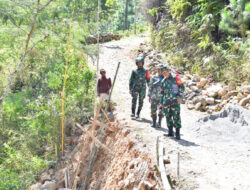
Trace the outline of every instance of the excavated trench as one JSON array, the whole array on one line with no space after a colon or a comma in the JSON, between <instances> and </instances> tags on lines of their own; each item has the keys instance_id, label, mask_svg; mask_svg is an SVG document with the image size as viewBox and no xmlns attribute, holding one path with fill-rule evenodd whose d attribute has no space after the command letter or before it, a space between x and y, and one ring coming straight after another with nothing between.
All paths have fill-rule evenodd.
<instances>
[{"instance_id":1,"label":"excavated trench","mask_svg":"<svg viewBox=\"0 0 250 190\"><path fill-rule=\"evenodd\" d=\"M55 189L63 189L67 187L70 189L84 189L93 190L100 189L104 190L119 189L136 189L141 190L160 189L159 178L156 173L154 165L155 165L156 161L155 155L150 155L138 149L135 136L131 133L129 129L120 125L118 121L113 123L113 129L111 130L108 128L103 129L98 125L93 132L93 136L97 137L102 144L98 143L98 140L91 138L89 134L91 126L90 125L82 126L89 131L89 132L84 132L80 129L75 129L73 137L67 138L68 143L67 145L67 153L63 159L59 163L53 171L49 170L42 175L41 180L42 184L39 189L46 189L46 184L49 184L48 179L51 182L55 183ZM46 179L48 175L52 176Z\"/></svg>"}]
</instances>

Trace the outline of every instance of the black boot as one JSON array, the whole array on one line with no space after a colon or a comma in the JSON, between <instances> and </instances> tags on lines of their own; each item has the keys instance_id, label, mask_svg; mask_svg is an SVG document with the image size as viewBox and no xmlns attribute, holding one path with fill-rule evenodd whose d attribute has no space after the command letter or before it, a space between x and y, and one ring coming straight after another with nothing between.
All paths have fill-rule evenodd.
<instances>
[{"instance_id":1,"label":"black boot","mask_svg":"<svg viewBox=\"0 0 250 190\"><path fill-rule=\"evenodd\" d=\"M178 140L182 139L180 137L180 128L176 128L176 139Z\"/></svg>"},{"instance_id":2,"label":"black boot","mask_svg":"<svg viewBox=\"0 0 250 190\"><path fill-rule=\"evenodd\" d=\"M173 126L168 126L168 136L170 137L174 136L173 131Z\"/></svg>"},{"instance_id":3,"label":"black boot","mask_svg":"<svg viewBox=\"0 0 250 190\"><path fill-rule=\"evenodd\" d=\"M158 124L158 128L161 128L162 118L161 114L159 117Z\"/></svg>"},{"instance_id":4,"label":"black boot","mask_svg":"<svg viewBox=\"0 0 250 190\"><path fill-rule=\"evenodd\" d=\"M132 112L131 117L135 117L135 108L132 108Z\"/></svg>"},{"instance_id":5,"label":"black boot","mask_svg":"<svg viewBox=\"0 0 250 190\"><path fill-rule=\"evenodd\" d=\"M137 112L136 119L139 119L140 118L140 114L141 110L138 110Z\"/></svg>"},{"instance_id":6,"label":"black boot","mask_svg":"<svg viewBox=\"0 0 250 190\"><path fill-rule=\"evenodd\" d=\"M153 122L151 126L152 127L156 128L156 124L157 116L153 116L152 118Z\"/></svg>"}]
</instances>

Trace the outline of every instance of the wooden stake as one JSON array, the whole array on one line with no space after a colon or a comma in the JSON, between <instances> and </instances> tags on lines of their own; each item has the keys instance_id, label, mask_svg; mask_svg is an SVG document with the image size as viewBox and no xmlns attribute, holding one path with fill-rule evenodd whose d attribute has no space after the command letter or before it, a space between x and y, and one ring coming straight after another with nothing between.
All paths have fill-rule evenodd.
<instances>
[{"instance_id":1,"label":"wooden stake","mask_svg":"<svg viewBox=\"0 0 250 190\"><path fill-rule=\"evenodd\" d=\"M178 152L178 156L177 169L177 175L179 181L180 173L180 152Z\"/></svg>"},{"instance_id":2,"label":"wooden stake","mask_svg":"<svg viewBox=\"0 0 250 190\"><path fill-rule=\"evenodd\" d=\"M82 185L81 186L80 190L86 190L88 180L92 172L93 165L96 155L97 151L97 147L96 147L95 143L91 144L94 146L92 152L91 151L90 161L86 172L86 176Z\"/></svg>"},{"instance_id":3,"label":"wooden stake","mask_svg":"<svg viewBox=\"0 0 250 190\"><path fill-rule=\"evenodd\" d=\"M118 64L114 78L111 89L109 96L109 97L106 108L105 107L105 111L107 111L110 103L113 91L116 80L120 66L121 63L119 61Z\"/></svg>"},{"instance_id":4,"label":"wooden stake","mask_svg":"<svg viewBox=\"0 0 250 190\"><path fill-rule=\"evenodd\" d=\"M70 177L68 167L65 171L65 188L68 189L70 185Z\"/></svg>"},{"instance_id":5,"label":"wooden stake","mask_svg":"<svg viewBox=\"0 0 250 190\"><path fill-rule=\"evenodd\" d=\"M163 143L159 141L159 148L158 152L159 156L158 154L159 158L159 172L160 172L163 185L164 189L167 190L171 190L171 187L168 181L165 169L164 162L163 146Z\"/></svg>"}]
</instances>

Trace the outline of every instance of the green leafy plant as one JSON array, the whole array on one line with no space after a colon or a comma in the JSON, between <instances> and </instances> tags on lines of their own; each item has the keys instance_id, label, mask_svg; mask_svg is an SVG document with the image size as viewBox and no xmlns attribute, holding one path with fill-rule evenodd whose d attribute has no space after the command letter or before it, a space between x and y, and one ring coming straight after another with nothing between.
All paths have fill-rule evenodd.
<instances>
[{"instance_id":1,"label":"green leafy plant","mask_svg":"<svg viewBox=\"0 0 250 190\"><path fill-rule=\"evenodd\" d=\"M236 34L236 35L240 34L241 37L244 38L246 37L250 21L250 2L249 2L246 0L230 0L230 4L225 8L223 10L221 14L222 19L220 23L220 29L227 32L231 34Z\"/></svg>"}]
</instances>

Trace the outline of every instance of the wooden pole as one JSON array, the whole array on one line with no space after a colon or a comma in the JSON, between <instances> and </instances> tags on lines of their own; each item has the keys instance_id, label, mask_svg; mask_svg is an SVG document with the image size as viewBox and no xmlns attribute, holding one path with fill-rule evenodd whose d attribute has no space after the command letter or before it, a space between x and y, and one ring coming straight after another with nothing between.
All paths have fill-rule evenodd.
<instances>
[{"instance_id":1,"label":"wooden pole","mask_svg":"<svg viewBox=\"0 0 250 190\"><path fill-rule=\"evenodd\" d=\"M95 101L94 114L96 113L97 105L97 85L98 81L99 69L100 51L100 26L99 21L100 23L99 19L100 21L100 0L98 0L98 4L97 19L97 64L96 68L97 66L96 71L96 84L95 97Z\"/></svg>"},{"instance_id":2,"label":"wooden pole","mask_svg":"<svg viewBox=\"0 0 250 190\"><path fill-rule=\"evenodd\" d=\"M171 190L171 187L168 181L165 169L164 162L163 146L163 143L161 142L159 142L159 148L158 152L159 156L158 154L159 158L159 172L160 172L163 185L164 189L167 190Z\"/></svg>"},{"instance_id":3,"label":"wooden pole","mask_svg":"<svg viewBox=\"0 0 250 190\"><path fill-rule=\"evenodd\" d=\"M118 64L114 78L112 85L110 95L109 93L109 97L105 110L106 112L108 110L109 104L111 100L111 98L113 91L116 80L120 66L121 63L119 61Z\"/></svg>"},{"instance_id":4,"label":"wooden pole","mask_svg":"<svg viewBox=\"0 0 250 190\"><path fill-rule=\"evenodd\" d=\"M66 85L68 69L68 62L69 58L70 50L71 39L72 27L74 16L74 9L73 7L72 13L71 20L69 28L69 33L67 45L67 51L66 60L64 76L63 86L62 95L61 108L62 106L61 121L61 135L62 151L62 155L64 155L64 125L65 113L65 109L64 105L65 101Z\"/></svg>"},{"instance_id":5,"label":"wooden pole","mask_svg":"<svg viewBox=\"0 0 250 190\"><path fill-rule=\"evenodd\" d=\"M179 181L180 173L180 152L178 152L178 156L177 167L177 175Z\"/></svg>"}]
</instances>

